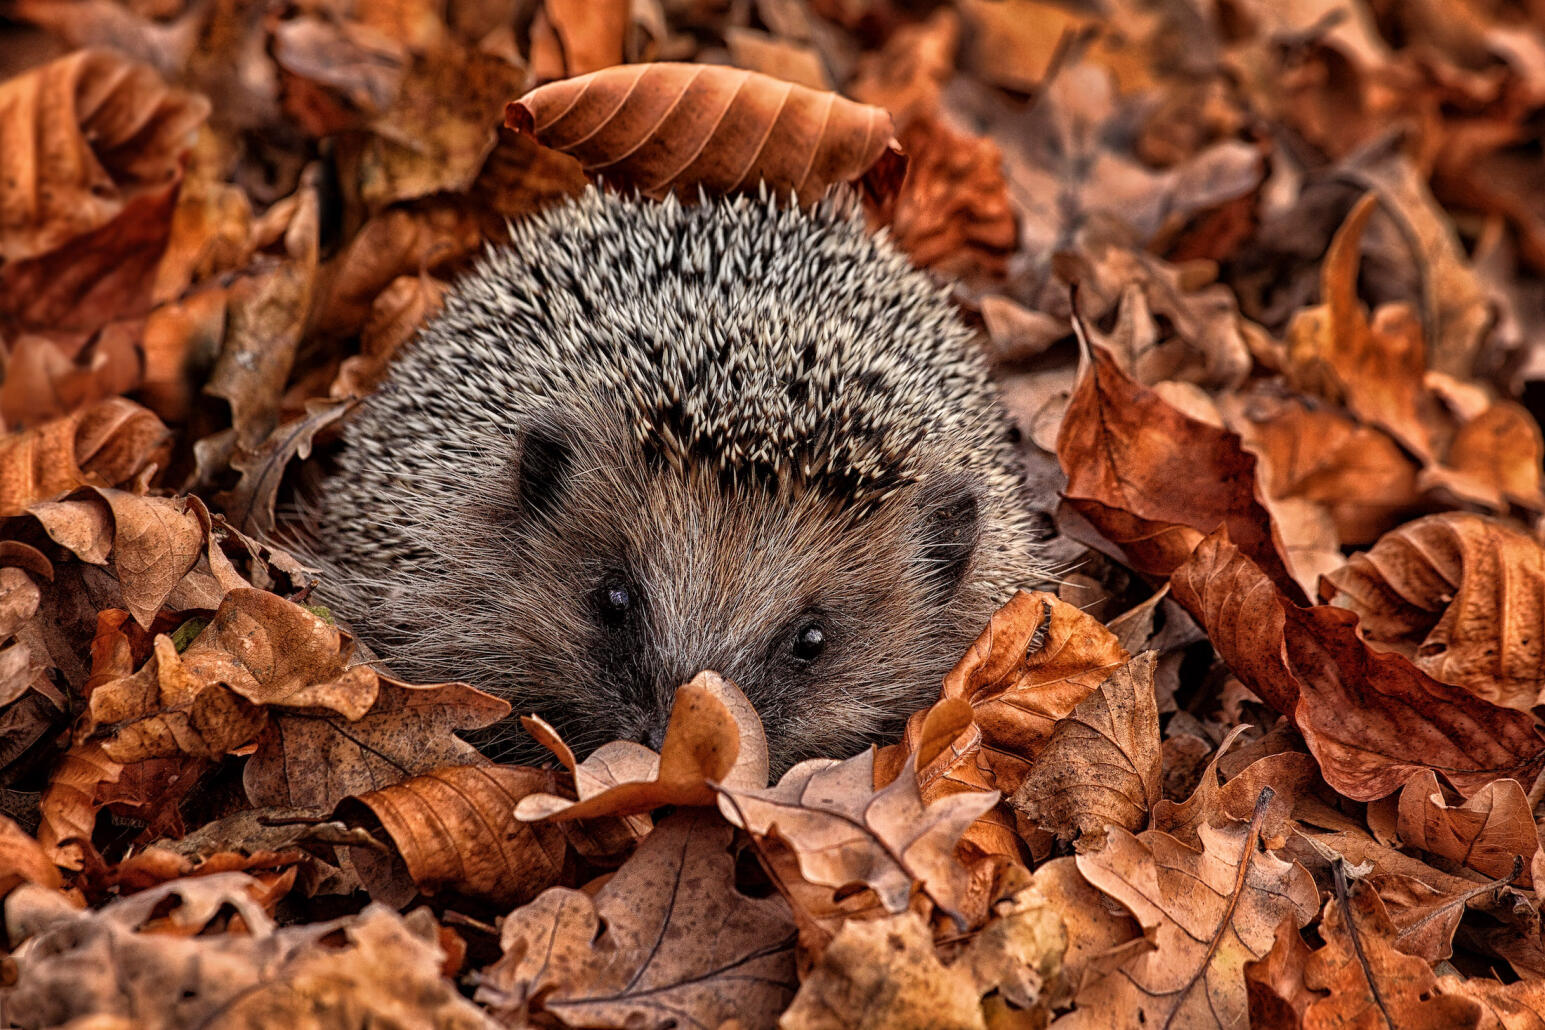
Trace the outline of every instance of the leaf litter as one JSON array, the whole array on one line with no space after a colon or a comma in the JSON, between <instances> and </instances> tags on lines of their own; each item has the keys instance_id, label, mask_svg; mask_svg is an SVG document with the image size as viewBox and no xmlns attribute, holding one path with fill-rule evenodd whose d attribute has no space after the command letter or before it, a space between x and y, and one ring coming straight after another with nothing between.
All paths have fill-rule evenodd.
<instances>
[{"instance_id":1,"label":"leaf litter","mask_svg":"<svg viewBox=\"0 0 1545 1030\"><path fill-rule=\"evenodd\" d=\"M1542 379L1545 375L1545 231L1535 138L1545 103L1545 23L1531 5L980 0L921 7L884 0L712 3L436 2L360 5L17 0L0 21L0 861L4 938L0 1023L16 1027L357 1026L1503 1027L1545 1024L1544 848ZM555 757L543 767L494 765L468 739L509 715L506 703L461 684L405 684L381 672L312 598L309 570L268 542L347 417L476 254L517 220L583 188L588 178L658 196L770 187L805 203L846 182L914 263L947 276L1003 387L1034 480L1061 497L1044 546L1063 574L1010 598L896 742L803 763L772 784L759 716L737 687L708 669L681 688L660 750L618 741L579 757L538 719L525 726Z\"/></svg>"}]
</instances>

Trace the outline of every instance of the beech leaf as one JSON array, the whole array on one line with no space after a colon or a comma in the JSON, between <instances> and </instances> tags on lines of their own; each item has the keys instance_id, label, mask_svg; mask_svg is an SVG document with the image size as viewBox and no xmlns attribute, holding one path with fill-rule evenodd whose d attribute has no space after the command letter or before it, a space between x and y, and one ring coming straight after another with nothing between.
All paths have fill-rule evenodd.
<instances>
[{"instance_id":1,"label":"beech leaf","mask_svg":"<svg viewBox=\"0 0 1545 1030\"><path fill-rule=\"evenodd\" d=\"M658 196L673 192L692 197L700 187L716 195L754 188L761 181L778 194L795 194L802 205L816 201L830 185L865 178L886 195L900 182L905 162L895 141L889 115L882 109L750 71L714 65L661 62L617 66L541 86L509 105L505 123L515 131L533 134L540 143L578 158L587 173Z\"/></svg>"}]
</instances>

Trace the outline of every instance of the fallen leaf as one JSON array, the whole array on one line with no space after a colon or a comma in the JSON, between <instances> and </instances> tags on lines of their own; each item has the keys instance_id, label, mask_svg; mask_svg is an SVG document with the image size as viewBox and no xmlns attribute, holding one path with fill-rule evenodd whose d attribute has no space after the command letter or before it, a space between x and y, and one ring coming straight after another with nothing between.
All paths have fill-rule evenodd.
<instances>
[{"instance_id":1,"label":"fallen leaf","mask_svg":"<svg viewBox=\"0 0 1545 1030\"><path fill-rule=\"evenodd\" d=\"M1420 327L1415 318L1390 307L1380 310L1371 326L1356 292L1359 248L1367 221L1378 208L1378 195L1370 194L1359 201L1332 242L1322 272L1323 306L1302 311L1288 329L1290 374L1296 386L1335 401L1344 401L1350 411L1364 421L1383 428L1425 462L1435 456L1429 423L1432 403L1425 386L1426 358Z\"/></svg>"},{"instance_id":2,"label":"fallen leaf","mask_svg":"<svg viewBox=\"0 0 1545 1030\"><path fill-rule=\"evenodd\" d=\"M1507 513L1510 502L1537 511L1545 509L1545 495L1541 488L1545 444L1538 424L1525 408L1507 401L1496 401L1478 416L1460 425L1441 465L1424 469L1417 482L1421 489L1447 491L1463 501L1480 505L1499 513Z\"/></svg>"},{"instance_id":3,"label":"fallen leaf","mask_svg":"<svg viewBox=\"0 0 1545 1030\"><path fill-rule=\"evenodd\" d=\"M1531 782L1545 761L1545 742L1535 732L1531 718L1430 678L1399 655L1375 653L1356 634L1356 615L1324 605L1303 609L1288 601L1250 560L1219 534L1205 541L1171 579L1172 593L1205 628L1215 647L1239 679L1274 709L1289 716L1301 732L1327 783L1347 797L1369 801L1395 792L1416 772L1428 767L1440 771L1462 792L1470 794L1500 776Z\"/></svg>"},{"instance_id":4,"label":"fallen leaf","mask_svg":"<svg viewBox=\"0 0 1545 1030\"><path fill-rule=\"evenodd\" d=\"M1502 779L1486 784L1459 806L1451 806L1444 797L1433 770L1420 771L1407 782L1400 795L1398 830L1401 842L1439 856L1491 878L1509 878L1517 865L1522 867L1521 885L1530 886L1529 867L1540 847L1539 836L1524 789L1516 780Z\"/></svg>"},{"instance_id":5,"label":"fallen leaf","mask_svg":"<svg viewBox=\"0 0 1545 1030\"><path fill-rule=\"evenodd\" d=\"M1303 927L1315 917L1319 897L1307 870L1259 848L1264 804L1258 804L1251 823L1199 827L1202 849L1193 849L1157 830L1136 836L1113 827L1105 849L1077 857L1078 869L1090 882L1133 912L1156 947L1124 961L1118 972L1083 987L1069 1026L1125 1025L1139 1011L1147 1023L1225 1027L1243 1025L1248 1009L1244 964L1264 958L1275 944L1277 928L1286 918Z\"/></svg>"},{"instance_id":6,"label":"fallen leaf","mask_svg":"<svg viewBox=\"0 0 1545 1030\"><path fill-rule=\"evenodd\" d=\"M960 662L945 676L941 697L969 700L983 737L982 747L994 776L994 786L1010 796L1019 788L1033 760L1051 738L1057 724L1130 657L1108 630L1092 617L1048 593L1020 591L996 613Z\"/></svg>"},{"instance_id":7,"label":"fallen leaf","mask_svg":"<svg viewBox=\"0 0 1545 1030\"><path fill-rule=\"evenodd\" d=\"M628 741L608 742L577 766L569 749L550 746L573 775L577 799L570 799L550 793L532 793L521 799L515 811L521 820L572 819L640 814L665 805L713 805L717 799L717 787L758 790L766 786L768 771L767 748L759 717L736 685L712 672L704 672L677 689L659 755L641 744ZM528 728L539 728L547 737L557 738L547 726L528 722Z\"/></svg>"},{"instance_id":8,"label":"fallen leaf","mask_svg":"<svg viewBox=\"0 0 1545 1030\"><path fill-rule=\"evenodd\" d=\"M1282 555L1282 544L1260 497L1255 462L1235 433L1192 419L1125 375L1105 349L1096 347L1065 416L1057 444L1058 460L1068 477L1065 500L1107 538L1120 547L1136 571L1166 577L1182 564L1204 537L1225 525L1237 544L1282 589L1295 598L1300 594Z\"/></svg>"},{"instance_id":9,"label":"fallen leaf","mask_svg":"<svg viewBox=\"0 0 1545 1030\"><path fill-rule=\"evenodd\" d=\"M151 68L108 51L85 49L0 84L0 184L0 260L13 263L44 255L107 225L140 199L168 193L181 177L181 160L210 107L206 99L167 86Z\"/></svg>"},{"instance_id":10,"label":"fallen leaf","mask_svg":"<svg viewBox=\"0 0 1545 1030\"><path fill-rule=\"evenodd\" d=\"M216 496L216 502L233 525L242 531L260 535L271 535L275 527L275 507L279 490L286 470L293 460L309 458L316 436L344 418L354 405L355 401L318 398L307 401L305 414L276 428L253 452L240 451L230 459L230 467L240 473L240 478L232 489Z\"/></svg>"},{"instance_id":11,"label":"fallen leaf","mask_svg":"<svg viewBox=\"0 0 1545 1030\"><path fill-rule=\"evenodd\" d=\"M1057 724L1051 738L1011 800L1014 806L1035 822L1065 841L1078 841L1079 851L1100 849L1109 826L1135 831L1146 825L1151 810L1162 794L1158 715L1153 689L1154 653L1146 652L1116 671Z\"/></svg>"},{"instance_id":12,"label":"fallen leaf","mask_svg":"<svg viewBox=\"0 0 1545 1030\"><path fill-rule=\"evenodd\" d=\"M553 827L516 820L515 804L536 792L553 788L553 773L528 768L485 764L453 766L426 773L346 801L344 806L361 805L374 814L400 853L415 886L428 895L449 891L502 906L523 904L556 883L564 870L565 844L563 834Z\"/></svg>"},{"instance_id":13,"label":"fallen leaf","mask_svg":"<svg viewBox=\"0 0 1545 1030\"><path fill-rule=\"evenodd\" d=\"M169 431L153 413L125 398L111 398L91 407L34 428L0 438L0 517L19 515L36 503L48 501L87 483L112 487L132 481L162 457L160 445L168 439Z\"/></svg>"},{"instance_id":14,"label":"fallen leaf","mask_svg":"<svg viewBox=\"0 0 1545 1030\"><path fill-rule=\"evenodd\" d=\"M890 226L892 237L917 265L934 269L943 275L975 281L1001 279L1006 275L1008 259L1018 246L1018 224L1008 199L1000 149L989 138L965 134L942 119L917 119L901 129L900 142L909 158L907 175L895 199Z\"/></svg>"},{"instance_id":15,"label":"fallen leaf","mask_svg":"<svg viewBox=\"0 0 1545 1030\"><path fill-rule=\"evenodd\" d=\"M795 989L794 924L781 897L751 898L735 890L730 828L708 812L679 812L659 825L594 896L566 888L552 888L505 919L501 941L505 956L483 972L476 998L503 1022L516 1024L541 1015L575 1027L619 1027L673 1021L683 1025L716 1026L733 1017L744 1027L773 1027Z\"/></svg>"},{"instance_id":16,"label":"fallen leaf","mask_svg":"<svg viewBox=\"0 0 1545 1030\"><path fill-rule=\"evenodd\" d=\"M1319 996L1307 988L1303 979L1304 963L1311 954L1292 915L1283 917L1276 930L1276 938L1266 956L1245 963L1244 970L1249 1006L1249 1025L1253 1027L1297 1027L1301 1025L1305 1010Z\"/></svg>"},{"instance_id":17,"label":"fallen leaf","mask_svg":"<svg viewBox=\"0 0 1545 1030\"><path fill-rule=\"evenodd\" d=\"M630 23L630 4L625 0L543 0L542 7L562 48L564 77L574 77L623 63L625 36Z\"/></svg>"},{"instance_id":18,"label":"fallen leaf","mask_svg":"<svg viewBox=\"0 0 1545 1030\"><path fill-rule=\"evenodd\" d=\"M427 911L403 918L379 904L338 920L278 928L252 895L263 893L259 882L241 873L224 873L164 884L117 901L98 912L79 913L32 938L17 951L15 985L7 992L8 1012L26 1016L28 1026L119 1026L158 1030L212 1022L232 1026L397 1024L485 1030L491 1023L440 973L443 954ZM222 911L237 912L248 933L216 932L210 922ZM151 932L157 918L169 921L171 932Z\"/></svg>"},{"instance_id":19,"label":"fallen leaf","mask_svg":"<svg viewBox=\"0 0 1545 1030\"><path fill-rule=\"evenodd\" d=\"M509 703L464 684L409 685L382 675L371 706L354 719L330 705L315 708L301 707L270 710L268 721L244 770L243 781L250 803L328 811L349 795L364 794L441 767L480 761L478 750L454 733L489 726L509 715ZM350 672L365 673L365 667L355 666Z\"/></svg>"},{"instance_id":20,"label":"fallen leaf","mask_svg":"<svg viewBox=\"0 0 1545 1030\"><path fill-rule=\"evenodd\" d=\"M1434 997L1437 978L1424 960L1398 952L1392 944L1396 933L1375 890L1358 882L1328 901L1320 929L1326 945L1310 956L1304 968L1305 983L1312 989L1331 992L1315 1002L1304 1013L1305 1028L1356 1026L1404 1028L1450 1028L1477 1025L1480 1005L1452 994Z\"/></svg>"},{"instance_id":21,"label":"fallen leaf","mask_svg":"<svg viewBox=\"0 0 1545 1030\"><path fill-rule=\"evenodd\" d=\"M718 66L658 63L610 68L537 88L509 106L505 123L518 132L531 133L546 146L578 157L586 172L655 196L676 192L690 197L700 187L716 194L755 188L759 180L779 194L793 193L802 204L813 203L832 184L865 178L881 196L892 191L904 161L892 138L890 118L883 110L748 71Z\"/></svg>"},{"instance_id":22,"label":"fallen leaf","mask_svg":"<svg viewBox=\"0 0 1545 1030\"><path fill-rule=\"evenodd\" d=\"M796 765L771 789L749 789L720 784L719 809L726 819L759 837L776 836L794 852L804 879L835 889L860 881L873 889L888 913L906 911L916 884L947 914L961 922L970 885L967 871L955 856L955 843L968 826L998 802L998 791L953 793L925 805L920 791L916 771L919 755L911 754L894 782L876 791L873 749L845 761L814 759Z\"/></svg>"},{"instance_id":23,"label":"fallen leaf","mask_svg":"<svg viewBox=\"0 0 1545 1030\"><path fill-rule=\"evenodd\" d=\"M1480 977L1465 979L1450 973L1436 978L1440 995L1465 998L1477 1003L1481 1010L1479 1026L1482 1030L1538 1030L1545 1025L1545 986L1536 981L1522 980L1506 984Z\"/></svg>"},{"instance_id":24,"label":"fallen leaf","mask_svg":"<svg viewBox=\"0 0 1545 1030\"><path fill-rule=\"evenodd\" d=\"M32 883L46 888L59 889L62 883L58 869L41 843L26 833L10 818L0 816L0 899L20 883Z\"/></svg>"},{"instance_id":25,"label":"fallen leaf","mask_svg":"<svg viewBox=\"0 0 1545 1030\"><path fill-rule=\"evenodd\" d=\"M801 983L799 992L777 1025L785 1030L838 1030L842 1028L927 1027L954 1030L985 1030L978 989L969 978L939 961L928 925L914 913L907 912L876 920L848 920Z\"/></svg>"}]
</instances>

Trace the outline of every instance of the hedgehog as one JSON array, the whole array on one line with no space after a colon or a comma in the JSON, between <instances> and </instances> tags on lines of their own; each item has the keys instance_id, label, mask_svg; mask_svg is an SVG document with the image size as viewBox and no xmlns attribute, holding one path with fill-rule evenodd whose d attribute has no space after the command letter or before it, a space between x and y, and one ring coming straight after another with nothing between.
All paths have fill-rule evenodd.
<instances>
[{"instance_id":1,"label":"hedgehog","mask_svg":"<svg viewBox=\"0 0 1545 1030\"><path fill-rule=\"evenodd\" d=\"M458 283L347 424L335 466L310 501L312 557L322 572L322 597L394 673L421 681L468 681L548 720L580 755L613 738L660 746L676 688L704 669L733 680L761 714L775 769L811 756L838 756L895 735L909 714L935 700L945 675L1016 587L1040 580L1035 529L1010 420L1001 406L977 341L942 285L914 267L883 233L872 233L852 193L835 192L807 210L770 195L659 202L595 190L522 221ZM510 726L480 745L521 759L524 734Z\"/></svg>"}]
</instances>

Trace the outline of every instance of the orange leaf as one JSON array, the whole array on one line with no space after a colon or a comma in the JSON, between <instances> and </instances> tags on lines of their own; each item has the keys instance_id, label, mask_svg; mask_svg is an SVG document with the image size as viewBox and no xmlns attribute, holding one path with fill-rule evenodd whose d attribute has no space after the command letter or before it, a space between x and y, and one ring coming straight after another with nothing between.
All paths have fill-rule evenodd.
<instances>
[{"instance_id":1,"label":"orange leaf","mask_svg":"<svg viewBox=\"0 0 1545 1030\"><path fill-rule=\"evenodd\" d=\"M427 895L446 889L501 906L525 903L556 882L563 871L564 835L554 827L522 822L515 817L515 804L538 790L552 790L554 774L530 768L492 765L463 765L439 769L357 797L350 802L370 808L396 845L415 885Z\"/></svg>"},{"instance_id":2,"label":"orange leaf","mask_svg":"<svg viewBox=\"0 0 1545 1030\"><path fill-rule=\"evenodd\" d=\"M780 194L794 193L802 205L814 202L833 184L863 178L884 196L899 179L904 163L886 111L753 72L719 66L662 62L619 66L541 86L508 106L506 124L518 132L532 133L542 144L578 158L586 172L658 197L672 192L692 197L700 187L717 194L753 189L760 180Z\"/></svg>"},{"instance_id":3,"label":"orange leaf","mask_svg":"<svg viewBox=\"0 0 1545 1030\"><path fill-rule=\"evenodd\" d=\"M112 398L70 415L0 439L0 517L19 515L35 503L47 501L87 483L111 486L128 483L146 467L162 460L161 447L169 438L169 431L152 412L124 398Z\"/></svg>"}]
</instances>

